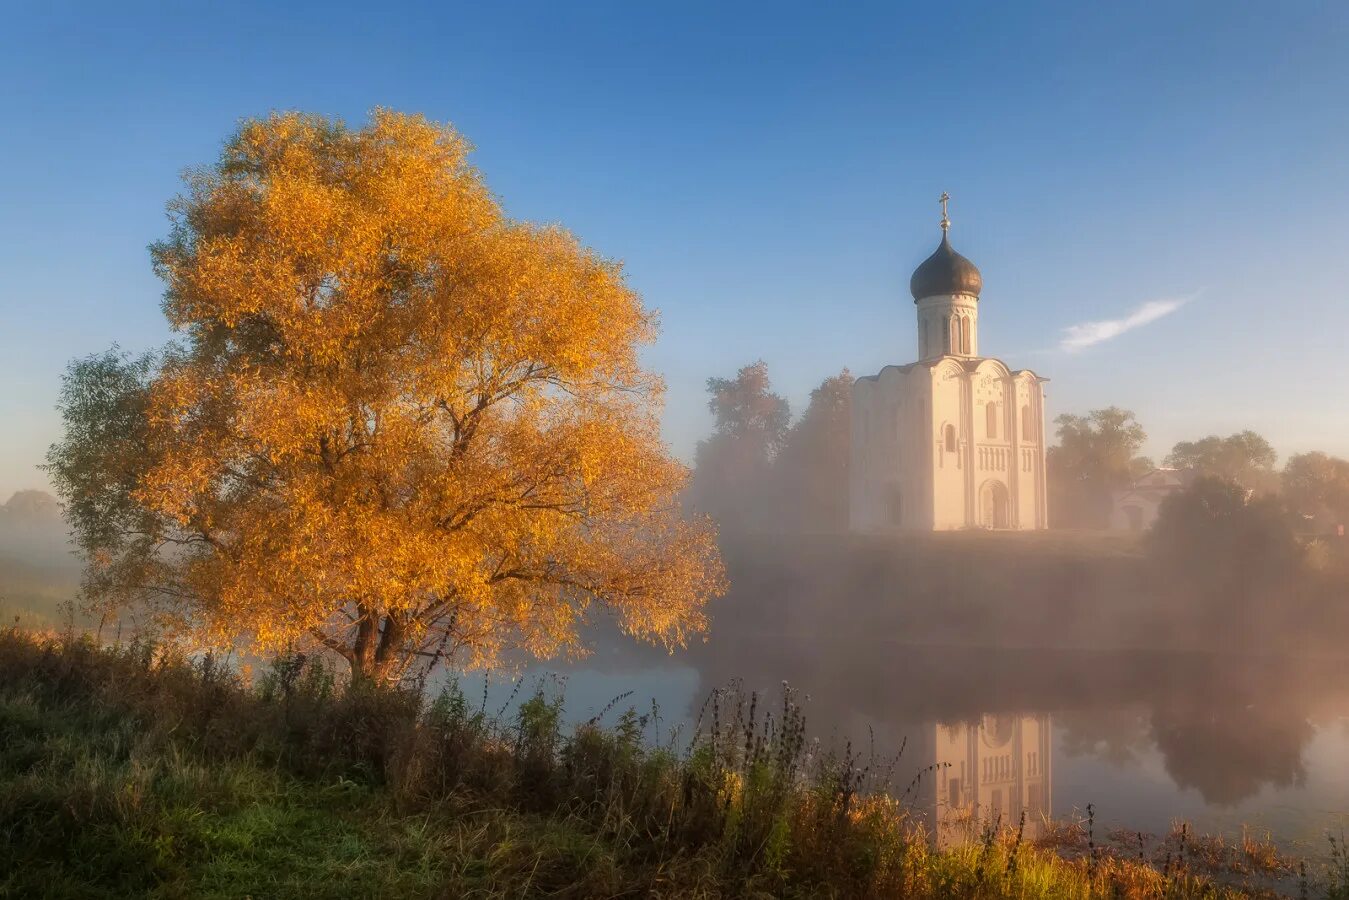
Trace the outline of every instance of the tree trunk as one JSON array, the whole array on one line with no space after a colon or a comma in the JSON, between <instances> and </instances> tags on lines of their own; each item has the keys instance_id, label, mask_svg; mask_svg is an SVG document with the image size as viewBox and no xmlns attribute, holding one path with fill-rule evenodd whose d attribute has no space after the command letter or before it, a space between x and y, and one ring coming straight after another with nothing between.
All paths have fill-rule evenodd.
<instances>
[{"instance_id":1,"label":"tree trunk","mask_svg":"<svg viewBox=\"0 0 1349 900\"><path fill-rule=\"evenodd\" d=\"M407 663L407 640L410 630L408 621L396 614L381 616L369 607L358 605L360 616L356 624L356 635L349 650L334 643L328 643L346 659L350 667L351 683L369 686L390 686L402 675Z\"/></svg>"},{"instance_id":2,"label":"tree trunk","mask_svg":"<svg viewBox=\"0 0 1349 900\"><path fill-rule=\"evenodd\" d=\"M401 617L392 614L384 618L383 630L374 657L374 677L386 684L399 674L404 661L405 643L408 629L406 623Z\"/></svg>"},{"instance_id":3,"label":"tree trunk","mask_svg":"<svg viewBox=\"0 0 1349 900\"><path fill-rule=\"evenodd\" d=\"M378 620L375 611L359 603L357 607L360 617L357 623L357 631L350 659L353 683L359 680L369 681L373 676L375 658L375 641L378 629Z\"/></svg>"}]
</instances>

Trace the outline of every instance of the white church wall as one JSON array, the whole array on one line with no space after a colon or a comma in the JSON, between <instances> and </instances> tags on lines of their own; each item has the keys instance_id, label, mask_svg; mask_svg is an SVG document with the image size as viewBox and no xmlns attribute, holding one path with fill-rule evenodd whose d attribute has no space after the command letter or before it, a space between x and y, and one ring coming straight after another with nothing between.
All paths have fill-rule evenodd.
<instances>
[{"instance_id":1,"label":"white church wall","mask_svg":"<svg viewBox=\"0 0 1349 900\"><path fill-rule=\"evenodd\" d=\"M971 377L973 399L971 411L976 436L972 455L975 486L971 523L980 527L1013 528L1016 519L1014 473L1015 463L1009 427L1008 405L1011 398L1008 386L1006 367L996 360L982 360Z\"/></svg>"},{"instance_id":2,"label":"white church wall","mask_svg":"<svg viewBox=\"0 0 1349 900\"><path fill-rule=\"evenodd\" d=\"M909 451L903 473L908 512L905 526L932 530L934 519L932 466L934 458L932 436L936 402L932 389L931 371L923 366L913 366L907 373L905 389L907 445Z\"/></svg>"},{"instance_id":3,"label":"white church wall","mask_svg":"<svg viewBox=\"0 0 1349 900\"><path fill-rule=\"evenodd\" d=\"M904 527L906 494L903 483L904 468L907 456L901 436L903 427L905 371L898 368L887 368L880 373L877 389L873 394L872 408L877 428L875 443L882 457L873 468L873 502L876 506L875 521L881 530L895 530Z\"/></svg>"},{"instance_id":4,"label":"white church wall","mask_svg":"<svg viewBox=\"0 0 1349 900\"><path fill-rule=\"evenodd\" d=\"M1038 528L1040 518L1042 469L1041 460L1042 449L1040 445L1041 387L1035 376L1023 373L1016 377L1015 406L1010 417L1012 427L1016 429L1016 447L1014 463L1016 467L1016 494L1017 526L1022 529Z\"/></svg>"},{"instance_id":5,"label":"white church wall","mask_svg":"<svg viewBox=\"0 0 1349 900\"><path fill-rule=\"evenodd\" d=\"M1040 380L1031 372L1012 373L997 359L978 360L971 373L959 359L947 357L936 365L891 366L855 384L852 427L855 450L850 489L852 527L856 530L882 533L905 529L948 530L972 527L1035 529L1046 527L1044 504L1043 394Z\"/></svg>"},{"instance_id":6,"label":"white church wall","mask_svg":"<svg viewBox=\"0 0 1349 900\"><path fill-rule=\"evenodd\" d=\"M918 506L918 493L912 485L912 467L918 453L913 441L910 423L914 408L918 406L917 398L911 395L911 372L904 369L893 369L885 373L884 381L889 412L889 436L892 467L887 471L883 489L886 500L886 524L891 530L912 527L911 523L920 513Z\"/></svg>"},{"instance_id":7,"label":"white church wall","mask_svg":"<svg viewBox=\"0 0 1349 900\"><path fill-rule=\"evenodd\" d=\"M850 520L853 529L868 532L884 532L924 526L921 477L915 478L914 467L922 457L922 444L914 440L914 417L923 415L926 404L921 390L914 393L912 371L903 367L886 367L877 376L857 380L853 388L852 439L856 441L850 480Z\"/></svg>"},{"instance_id":8,"label":"white church wall","mask_svg":"<svg viewBox=\"0 0 1349 900\"><path fill-rule=\"evenodd\" d=\"M932 370L930 380L933 399L933 413L926 432L933 455L931 468L933 515L932 527L939 531L967 527L968 502L967 498L970 424L967 412L967 381L963 367L954 360L947 360ZM946 429L948 425L954 427L955 451L948 449Z\"/></svg>"}]
</instances>

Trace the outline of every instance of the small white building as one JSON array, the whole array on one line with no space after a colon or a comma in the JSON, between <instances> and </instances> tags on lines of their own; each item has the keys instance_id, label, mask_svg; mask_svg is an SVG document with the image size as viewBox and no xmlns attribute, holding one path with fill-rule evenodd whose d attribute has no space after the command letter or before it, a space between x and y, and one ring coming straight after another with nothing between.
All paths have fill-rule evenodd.
<instances>
[{"instance_id":1,"label":"small white building","mask_svg":"<svg viewBox=\"0 0 1349 900\"><path fill-rule=\"evenodd\" d=\"M1136 480L1130 488L1113 492L1109 527L1116 530L1142 531L1151 527L1157 519L1161 504L1170 495L1184 489L1193 480L1191 473L1173 468L1156 468Z\"/></svg>"},{"instance_id":2,"label":"small white building","mask_svg":"<svg viewBox=\"0 0 1349 900\"><path fill-rule=\"evenodd\" d=\"M910 284L917 311L918 362L884 367L878 374L857 379L852 394L850 521L853 531L877 533L902 529L949 530L975 527L1026 530L1047 528L1043 378L1028 370L1012 370L999 359L979 356L978 310L982 279L975 265L953 249L948 238L949 223L943 194L942 240L937 250L914 271Z\"/></svg>"}]
</instances>

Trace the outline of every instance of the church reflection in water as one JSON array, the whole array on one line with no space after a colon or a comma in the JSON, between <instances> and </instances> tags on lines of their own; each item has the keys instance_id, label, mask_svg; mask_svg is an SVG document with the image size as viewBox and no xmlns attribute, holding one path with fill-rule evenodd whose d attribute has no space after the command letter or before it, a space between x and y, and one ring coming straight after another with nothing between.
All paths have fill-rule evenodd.
<instances>
[{"instance_id":1,"label":"church reflection in water","mask_svg":"<svg viewBox=\"0 0 1349 900\"><path fill-rule=\"evenodd\" d=\"M1340 726L1349 710L1349 662L1339 657L1127 649L1114 650L905 643L861 635L842 618L829 628L767 634L723 621L708 642L691 647L680 661L694 671L681 712L692 728L710 692L737 684L772 704L786 681L802 704L808 737L827 748L869 748L877 767L897 754L886 789L923 817L942 846L978 839L984 826L995 822L1014 830L1024 812L1028 840L1044 835L1046 819L1080 816L1093 803L1100 826L1163 831L1176 816L1256 815L1275 802L1294 809L1309 801L1305 791L1310 768L1327 765L1326 748L1349 747ZM1328 742L1317 757L1309 749L1319 734Z\"/></svg>"},{"instance_id":2,"label":"church reflection in water","mask_svg":"<svg viewBox=\"0 0 1349 900\"><path fill-rule=\"evenodd\" d=\"M1049 714L1025 715L985 715L975 723L932 724L925 730L932 747L924 755L932 760L931 776L920 794L919 808L939 847L955 846L977 837L986 827L999 825L1017 827L1024 813L1026 839L1039 838L1052 811L1052 728Z\"/></svg>"}]
</instances>

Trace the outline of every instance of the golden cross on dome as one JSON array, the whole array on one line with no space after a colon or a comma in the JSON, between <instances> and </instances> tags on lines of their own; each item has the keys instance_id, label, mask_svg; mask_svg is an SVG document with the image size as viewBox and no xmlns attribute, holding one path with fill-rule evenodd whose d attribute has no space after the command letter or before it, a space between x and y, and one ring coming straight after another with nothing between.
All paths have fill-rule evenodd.
<instances>
[{"instance_id":1,"label":"golden cross on dome","mask_svg":"<svg viewBox=\"0 0 1349 900\"><path fill-rule=\"evenodd\" d=\"M942 208L941 228L945 232L950 228L950 221L948 216L947 205L950 198L948 192L943 192L939 198Z\"/></svg>"}]
</instances>

